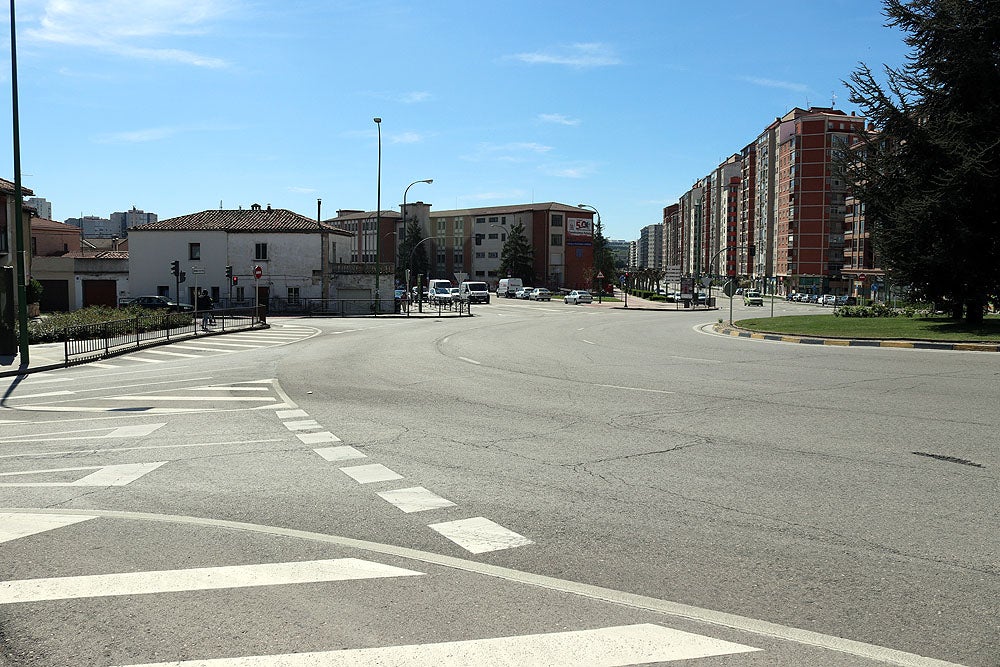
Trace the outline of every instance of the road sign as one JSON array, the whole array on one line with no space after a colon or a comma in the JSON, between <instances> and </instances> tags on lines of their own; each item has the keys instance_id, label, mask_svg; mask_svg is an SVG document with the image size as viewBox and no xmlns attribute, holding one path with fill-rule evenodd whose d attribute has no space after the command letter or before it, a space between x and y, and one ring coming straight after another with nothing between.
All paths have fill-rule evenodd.
<instances>
[{"instance_id":1,"label":"road sign","mask_svg":"<svg viewBox=\"0 0 1000 667\"><path fill-rule=\"evenodd\" d=\"M733 281L728 281L724 286L723 290L725 295L731 297L735 294L736 289L736 283Z\"/></svg>"},{"instance_id":2,"label":"road sign","mask_svg":"<svg viewBox=\"0 0 1000 667\"><path fill-rule=\"evenodd\" d=\"M605 277L602 271L597 274L597 278L599 279L603 279Z\"/></svg>"},{"instance_id":3,"label":"road sign","mask_svg":"<svg viewBox=\"0 0 1000 667\"><path fill-rule=\"evenodd\" d=\"M710 286L712 279L710 276L703 276L701 279L702 285L706 287Z\"/></svg>"},{"instance_id":4,"label":"road sign","mask_svg":"<svg viewBox=\"0 0 1000 667\"><path fill-rule=\"evenodd\" d=\"M262 267L258 265L259 266L255 266L253 270L253 274L255 279L260 279L262 276Z\"/></svg>"},{"instance_id":5,"label":"road sign","mask_svg":"<svg viewBox=\"0 0 1000 667\"><path fill-rule=\"evenodd\" d=\"M866 276L865 274L861 274L857 277L860 282L864 282L866 280Z\"/></svg>"},{"instance_id":6,"label":"road sign","mask_svg":"<svg viewBox=\"0 0 1000 667\"><path fill-rule=\"evenodd\" d=\"M201 267L191 267L191 272L196 275L201 275L205 273L205 269Z\"/></svg>"}]
</instances>

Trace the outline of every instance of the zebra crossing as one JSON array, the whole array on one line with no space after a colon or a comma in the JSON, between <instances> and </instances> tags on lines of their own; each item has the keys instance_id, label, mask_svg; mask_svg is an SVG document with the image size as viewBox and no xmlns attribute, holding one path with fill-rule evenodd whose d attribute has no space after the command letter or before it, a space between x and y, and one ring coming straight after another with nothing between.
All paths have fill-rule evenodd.
<instances>
[{"instance_id":1,"label":"zebra crossing","mask_svg":"<svg viewBox=\"0 0 1000 667\"><path fill-rule=\"evenodd\" d=\"M256 329L215 336L204 336L182 339L164 346L143 349L106 360L87 364L89 368L115 369L182 361L275 347L291 344L319 335L322 331L315 327L300 324L291 323L287 324L272 324L269 329Z\"/></svg>"},{"instance_id":2,"label":"zebra crossing","mask_svg":"<svg viewBox=\"0 0 1000 667\"><path fill-rule=\"evenodd\" d=\"M759 652L760 648L668 626L648 619L626 620L613 606L588 621L573 615L575 628L546 622L545 614L520 619L521 632L490 630L471 623L443 639L438 631L391 632L375 643L369 629L350 637L335 629L325 641L311 638L302 651L291 641L276 642L281 651L254 654L241 648L254 629L265 631L256 613L241 617L240 604L232 612L247 629L223 649L211 642L198 649L202 626L181 627L167 651L147 649L141 630L134 636L95 637L100 663L78 654L79 664L111 664L117 667L259 667L335 665L405 665L417 667L445 665L594 665L607 667L687 660ZM138 614L144 605L179 618L191 608L206 604L209 596L247 595L273 604L299 607L308 602L329 613L343 613L341 599L358 599L358 608L381 612L400 603L403 610L415 603L400 600L404 592L438 590L435 600L451 600L452 611L425 609L424 613L456 613L470 605L490 604L492 593L469 581L448 568L421 561L391 563L386 556L347 552L324 557L261 562L225 562L232 559L220 553L217 564L144 570L129 569L125 559L107 558L96 573L52 575L40 570L36 576L0 581L0 613L7 618L46 609L51 603L72 604L75 613ZM0 511L0 559L19 542L26 542L17 553L23 555L59 544L62 531L74 530L67 540L81 539L81 531L119 533L122 519L100 512ZM524 595L512 581L495 584L517 597ZM269 615L296 618L295 609L272 609ZM67 650L79 651L78 640L67 634ZM18 644L17 635L6 635L6 648ZM133 542L141 542L142 529L130 533ZM545 606L547 593L540 590L538 604ZM415 589L406 581L421 580ZM364 582L380 582L375 588Z\"/></svg>"}]
</instances>

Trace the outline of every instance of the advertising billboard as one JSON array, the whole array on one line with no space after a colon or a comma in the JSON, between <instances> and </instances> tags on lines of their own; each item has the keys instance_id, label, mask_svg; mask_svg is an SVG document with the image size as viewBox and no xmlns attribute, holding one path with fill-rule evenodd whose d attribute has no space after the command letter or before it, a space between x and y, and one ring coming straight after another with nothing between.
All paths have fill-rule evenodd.
<instances>
[{"instance_id":1,"label":"advertising billboard","mask_svg":"<svg viewBox=\"0 0 1000 667\"><path fill-rule=\"evenodd\" d=\"M592 241L593 235L593 224L592 220L588 218L568 217L566 223L567 240L580 241Z\"/></svg>"}]
</instances>

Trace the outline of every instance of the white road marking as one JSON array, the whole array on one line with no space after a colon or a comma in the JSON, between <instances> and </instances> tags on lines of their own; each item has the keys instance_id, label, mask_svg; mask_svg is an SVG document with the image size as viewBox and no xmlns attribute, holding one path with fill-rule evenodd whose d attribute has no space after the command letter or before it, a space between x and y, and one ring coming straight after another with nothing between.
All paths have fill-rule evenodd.
<instances>
[{"instance_id":1,"label":"white road marking","mask_svg":"<svg viewBox=\"0 0 1000 667\"><path fill-rule=\"evenodd\" d=\"M101 428L44 433L37 433L26 436L15 436L8 438L0 439L0 443L72 441L80 440L101 439L115 437L127 437L146 436L165 425L165 423L155 423L143 425L134 425L119 427L105 427ZM67 436L71 434L92 433L98 431L109 431L101 435L72 435L68 437L51 437L55 436Z\"/></svg>"},{"instance_id":2,"label":"white road marking","mask_svg":"<svg viewBox=\"0 0 1000 667\"><path fill-rule=\"evenodd\" d=\"M464 357L460 356L457 358L468 363L476 365L481 365L481 362L471 359Z\"/></svg>"},{"instance_id":3,"label":"white road marking","mask_svg":"<svg viewBox=\"0 0 1000 667\"><path fill-rule=\"evenodd\" d=\"M72 450L7 454L0 455L0 459L11 458L43 457L73 455L87 455L111 452L182 448L220 446L256 444L284 441L281 439L254 439L252 442L245 440L217 442L158 445L78 450Z\"/></svg>"},{"instance_id":4,"label":"white road marking","mask_svg":"<svg viewBox=\"0 0 1000 667\"><path fill-rule=\"evenodd\" d=\"M171 346L177 348L186 349L199 351L212 352L227 352L231 350L225 350L220 348L206 347L185 343L176 343ZM92 366L93 364L89 364Z\"/></svg>"},{"instance_id":5,"label":"white road marking","mask_svg":"<svg viewBox=\"0 0 1000 667\"><path fill-rule=\"evenodd\" d=\"M666 394L675 394L676 392L672 391L642 388L603 384L598 384L594 386L616 389L644 392Z\"/></svg>"},{"instance_id":6,"label":"white road marking","mask_svg":"<svg viewBox=\"0 0 1000 667\"><path fill-rule=\"evenodd\" d=\"M166 363L166 360L156 359L149 359L138 356L134 354L129 354L125 359L132 361L143 362L141 363L157 364Z\"/></svg>"},{"instance_id":7,"label":"white road marking","mask_svg":"<svg viewBox=\"0 0 1000 667\"><path fill-rule=\"evenodd\" d=\"M344 446L321 448L313 450L323 458L328 461L333 462L362 458L368 458L365 454L353 447L345 445Z\"/></svg>"},{"instance_id":8,"label":"white road marking","mask_svg":"<svg viewBox=\"0 0 1000 667\"><path fill-rule=\"evenodd\" d=\"M204 401L208 400L217 401L259 401L272 402L278 399L271 397L223 397L213 396L210 398L202 396L181 396L159 395L127 395L123 396L113 396L101 399L102 400L147 401Z\"/></svg>"},{"instance_id":9,"label":"white road marking","mask_svg":"<svg viewBox=\"0 0 1000 667\"><path fill-rule=\"evenodd\" d=\"M290 421L282 422L289 430L294 431L314 429L321 428L321 425L315 420Z\"/></svg>"},{"instance_id":10,"label":"white road marking","mask_svg":"<svg viewBox=\"0 0 1000 667\"><path fill-rule=\"evenodd\" d=\"M667 355L668 358L671 358L689 361L694 361L706 363L713 363L717 364L724 362L716 359L696 358L674 355Z\"/></svg>"},{"instance_id":11,"label":"white road marking","mask_svg":"<svg viewBox=\"0 0 1000 667\"><path fill-rule=\"evenodd\" d=\"M266 392L270 389L266 387L245 387L223 386L209 386L207 387L193 387L185 388L189 391L222 391L245 392Z\"/></svg>"},{"instance_id":12,"label":"white road marking","mask_svg":"<svg viewBox=\"0 0 1000 667\"><path fill-rule=\"evenodd\" d=\"M231 343L214 340L209 340L199 339L199 341L202 345L206 344L223 348L254 349L265 347L268 347L265 345L257 345L249 344Z\"/></svg>"},{"instance_id":13,"label":"white road marking","mask_svg":"<svg viewBox=\"0 0 1000 667\"><path fill-rule=\"evenodd\" d=\"M160 350L152 349L143 350L145 354L156 354L170 356L174 357L195 358L199 358L199 355L186 354L182 353Z\"/></svg>"},{"instance_id":14,"label":"white road marking","mask_svg":"<svg viewBox=\"0 0 1000 667\"><path fill-rule=\"evenodd\" d=\"M295 434L304 444L318 444L328 442L340 442L341 440L330 432L328 431L323 431L323 432Z\"/></svg>"},{"instance_id":15,"label":"white road marking","mask_svg":"<svg viewBox=\"0 0 1000 667\"><path fill-rule=\"evenodd\" d=\"M72 395L76 393L74 391L66 390L60 390L62 391L57 391L34 394L22 395L14 395L7 398L9 399L24 399L46 397Z\"/></svg>"},{"instance_id":16,"label":"white road marking","mask_svg":"<svg viewBox=\"0 0 1000 667\"><path fill-rule=\"evenodd\" d=\"M0 582L0 604L98 597L253 587L421 575L424 573L354 558L335 559L280 563L214 567L35 579Z\"/></svg>"},{"instance_id":17,"label":"white road marking","mask_svg":"<svg viewBox=\"0 0 1000 667\"><path fill-rule=\"evenodd\" d=\"M36 514L0 513L0 543L78 523L96 518L96 516Z\"/></svg>"},{"instance_id":18,"label":"white road marking","mask_svg":"<svg viewBox=\"0 0 1000 667\"><path fill-rule=\"evenodd\" d=\"M431 492L423 487L412 487L378 493L378 495L392 504L405 513L410 513L455 506L456 504Z\"/></svg>"},{"instance_id":19,"label":"white road marking","mask_svg":"<svg viewBox=\"0 0 1000 667\"><path fill-rule=\"evenodd\" d=\"M367 465L340 468L340 470L360 484L365 484L377 482L395 480L404 478L402 476L381 464L371 464Z\"/></svg>"},{"instance_id":20,"label":"white road marking","mask_svg":"<svg viewBox=\"0 0 1000 667\"><path fill-rule=\"evenodd\" d=\"M276 416L280 419L294 418L299 417L307 417L308 413L304 410L300 409L296 409L294 410L281 410L276 412Z\"/></svg>"},{"instance_id":21,"label":"white road marking","mask_svg":"<svg viewBox=\"0 0 1000 667\"><path fill-rule=\"evenodd\" d=\"M87 470L97 471L72 482L35 482L13 483L0 483L0 487L61 487L124 486L136 480L166 463L160 462L103 466L93 466L36 470L0 473L0 477Z\"/></svg>"},{"instance_id":22,"label":"white road marking","mask_svg":"<svg viewBox=\"0 0 1000 667\"><path fill-rule=\"evenodd\" d=\"M109 364L96 362L92 362L87 364L89 368L112 369L116 369L120 366Z\"/></svg>"},{"instance_id":23,"label":"white road marking","mask_svg":"<svg viewBox=\"0 0 1000 667\"><path fill-rule=\"evenodd\" d=\"M473 554L518 547L533 544L532 541L483 517L477 517L462 520L432 524L429 527Z\"/></svg>"},{"instance_id":24,"label":"white road marking","mask_svg":"<svg viewBox=\"0 0 1000 667\"><path fill-rule=\"evenodd\" d=\"M581 339L581 341L587 344L591 345L595 345L595 343L591 341L585 339Z\"/></svg>"},{"instance_id":25,"label":"white road marking","mask_svg":"<svg viewBox=\"0 0 1000 667\"><path fill-rule=\"evenodd\" d=\"M579 665L594 667L616 667L754 652L761 649L652 624L638 624L630 626L424 644L418 644L264 656L153 663L130 667L307 667L358 667L370 665L402 666L407 665L517 665L525 667L569 667Z\"/></svg>"}]
</instances>

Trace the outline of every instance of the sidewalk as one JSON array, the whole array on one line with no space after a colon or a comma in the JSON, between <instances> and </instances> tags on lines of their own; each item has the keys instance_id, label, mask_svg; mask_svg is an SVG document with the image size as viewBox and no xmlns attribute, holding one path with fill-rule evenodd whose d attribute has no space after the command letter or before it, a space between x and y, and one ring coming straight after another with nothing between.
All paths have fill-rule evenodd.
<instances>
[{"instance_id":1,"label":"sidewalk","mask_svg":"<svg viewBox=\"0 0 1000 667\"><path fill-rule=\"evenodd\" d=\"M25 366L22 362L20 355L0 355L0 377L13 376L65 367L65 359L64 344L60 342L29 345L28 356L29 363Z\"/></svg>"}]
</instances>

